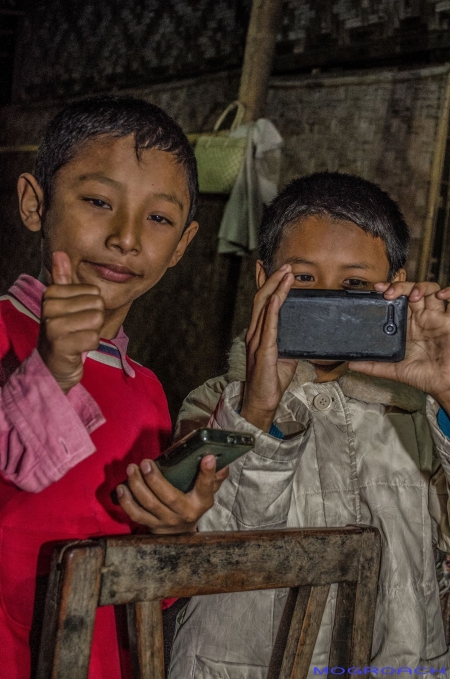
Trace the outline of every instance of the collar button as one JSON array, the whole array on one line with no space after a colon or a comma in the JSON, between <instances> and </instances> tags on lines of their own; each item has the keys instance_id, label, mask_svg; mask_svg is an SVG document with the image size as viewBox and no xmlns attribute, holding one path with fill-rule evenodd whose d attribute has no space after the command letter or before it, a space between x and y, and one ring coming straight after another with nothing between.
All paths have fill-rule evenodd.
<instances>
[{"instance_id":1,"label":"collar button","mask_svg":"<svg viewBox=\"0 0 450 679\"><path fill-rule=\"evenodd\" d=\"M320 393L315 396L312 403L315 408L320 411L325 411L330 409L332 402L332 398L326 393Z\"/></svg>"}]
</instances>

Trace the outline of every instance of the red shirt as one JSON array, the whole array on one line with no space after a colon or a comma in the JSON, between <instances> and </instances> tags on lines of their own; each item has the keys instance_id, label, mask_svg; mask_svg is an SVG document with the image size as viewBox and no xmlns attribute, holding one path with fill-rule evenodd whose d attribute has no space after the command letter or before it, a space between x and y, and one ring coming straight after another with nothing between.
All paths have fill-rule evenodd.
<instances>
[{"instance_id":1,"label":"red shirt","mask_svg":"<svg viewBox=\"0 0 450 679\"><path fill-rule=\"evenodd\" d=\"M1 674L10 679L28 679L30 670L29 640L37 581L48 573L53 541L64 539L77 539L103 535L129 533L133 525L121 508L113 505L109 494L126 476L126 467L130 462L139 463L144 457L155 458L168 445L171 426L166 400L161 384L151 371L126 358L121 334L122 351L118 351L115 341L102 340L98 351L89 353L85 359L82 386L101 409L105 422L99 426L99 417L90 436L96 450L77 462L58 479L39 492L27 492L0 475L0 662ZM15 298L0 300L0 328L8 337L0 337L0 347L9 347L0 356L6 377L12 381L20 368L11 374L11 366L23 363L36 347L40 322L31 313L25 314L27 285L33 297L39 282L23 275L11 290ZM119 679L120 673L113 607L98 608L92 652L89 679ZM68 420L79 417L76 412L87 407L86 403L73 405L54 381L54 395L58 402L59 418L62 408L66 407ZM49 456L62 458L71 454L70 435L66 440L59 436L57 451L49 449ZM45 432L39 432L35 423L35 436L45 439ZM64 436L64 423L58 424ZM29 451L24 441L25 456ZM43 416L41 428L46 428Z\"/></svg>"}]
</instances>

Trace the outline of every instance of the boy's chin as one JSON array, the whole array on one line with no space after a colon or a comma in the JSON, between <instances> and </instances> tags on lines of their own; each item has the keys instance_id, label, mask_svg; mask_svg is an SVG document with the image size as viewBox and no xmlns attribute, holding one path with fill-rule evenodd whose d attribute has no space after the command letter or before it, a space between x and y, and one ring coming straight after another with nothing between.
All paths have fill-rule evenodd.
<instances>
[{"instance_id":1,"label":"boy's chin","mask_svg":"<svg viewBox=\"0 0 450 679\"><path fill-rule=\"evenodd\" d=\"M318 360L315 359L307 361L314 365L319 366L324 369L329 368L333 368L341 365L347 362L345 361L323 360Z\"/></svg>"}]
</instances>

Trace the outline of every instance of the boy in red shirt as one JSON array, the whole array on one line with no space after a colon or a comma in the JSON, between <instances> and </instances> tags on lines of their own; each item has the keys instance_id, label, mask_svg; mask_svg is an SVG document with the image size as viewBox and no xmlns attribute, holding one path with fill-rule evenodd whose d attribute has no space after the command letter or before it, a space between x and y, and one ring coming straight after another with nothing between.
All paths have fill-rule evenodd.
<instances>
[{"instance_id":1,"label":"boy in red shirt","mask_svg":"<svg viewBox=\"0 0 450 679\"><path fill-rule=\"evenodd\" d=\"M39 280L23 274L0 301L0 668L7 679L28 679L32 670L30 639L34 607L39 611L38 585L47 574L54 541L129 532L141 512L125 485L118 486L119 501L128 514L112 504L109 494L126 475L137 499L145 485L147 511L145 522L153 532L178 532L194 530L198 519L213 503L213 493L227 473L215 474L214 456L205 457L194 490L185 496L165 481L152 461L169 444L171 425L164 392L154 373L126 357L127 338L121 326L133 301L157 283L167 269L178 262L199 227L194 218L197 196L196 162L187 139L175 122L155 105L131 98L102 97L79 102L62 111L51 123L37 157L34 175L23 173L18 182L20 214L27 229L42 232L42 266ZM120 666L113 608L99 608L95 627L89 679L120 679Z\"/></svg>"}]
</instances>

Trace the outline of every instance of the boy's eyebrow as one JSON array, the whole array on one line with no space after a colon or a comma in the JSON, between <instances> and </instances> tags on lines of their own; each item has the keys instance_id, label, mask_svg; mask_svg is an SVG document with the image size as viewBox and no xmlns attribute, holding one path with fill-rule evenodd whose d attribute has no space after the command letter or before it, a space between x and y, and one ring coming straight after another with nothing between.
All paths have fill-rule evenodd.
<instances>
[{"instance_id":1,"label":"boy's eyebrow","mask_svg":"<svg viewBox=\"0 0 450 679\"><path fill-rule=\"evenodd\" d=\"M354 263L344 264L339 267L342 269L360 269L367 270L373 268L372 266L364 262L356 262ZM317 262L315 262L302 258L293 257L288 259L283 263L290 264L305 264L315 266L317 266Z\"/></svg>"},{"instance_id":2,"label":"boy's eyebrow","mask_svg":"<svg viewBox=\"0 0 450 679\"><path fill-rule=\"evenodd\" d=\"M99 173L86 173L78 177L78 182L81 183L88 181L94 180L108 185L119 186L122 184L118 181Z\"/></svg>"},{"instance_id":3,"label":"boy's eyebrow","mask_svg":"<svg viewBox=\"0 0 450 679\"><path fill-rule=\"evenodd\" d=\"M183 211L184 207L183 203L181 201L175 194L167 193L158 193L153 195L157 198L162 198L160 199L166 200L174 204L179 207L180 211Z\"/></svg>"},{"instance_id":4,"label":"boy's eyebrow","mask_svg":"<svg viewBox=\"0 0 450 679\"><path fill-rule=\"evenodd\" d=\"M94 180L104 184L111 185L116 187L122 185L122 183L118 181L99 173L87 173L78 177L78 182L81 183L88 181ZM153 195L157 198L160 198L176 205L182 213L184 206L180 199L174 194L170 193L161 192Z\"/></svg>"}]
</instances>

